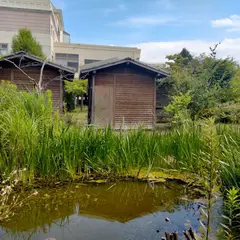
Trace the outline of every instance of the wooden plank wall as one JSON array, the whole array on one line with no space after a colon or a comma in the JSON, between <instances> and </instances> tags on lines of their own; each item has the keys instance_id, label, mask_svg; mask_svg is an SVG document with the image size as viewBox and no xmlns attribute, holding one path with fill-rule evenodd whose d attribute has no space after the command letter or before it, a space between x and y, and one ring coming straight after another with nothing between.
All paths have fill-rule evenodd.
<instances>
[{"instance_id":1,"label":"wooden plank wall","mask_svg":"<svg viewBox=\"0 0 240 240\"><path fill-rule=\"evenodd\" d=\"M62 100L62 94L60 78L59 74L57 71L45 70L44 73L44 85L46 90L51 90L52 94L53 108L56 110L60 110L61 112ZM21 72L17 69L0 69L0 81L3 80L9 81L16 85L17 85L18 89L21 90L31 91L34 89L34 85L29 78L28 78ZM31 77L37 80L39 79L40 74L40 70L38 69L26 69L25 72Z\"/></svg>"},{"instance_id":2,"label":"wooden plank wall","mask_svg":"<svg viewBox=\"0 0 240 240\"><path fill-rule=\"evenodd\" d=\"M114 75L110 74L99 74L95 77L94 98L94 124L98 126L99 127L104 127L108 125L109 124L113 124L114 117L113 112L114 114L114 103L113 105L114 97Z\"/></svg>"},{"instance_id":3,"label":"wooden plank wall","mask_svg":"<svg viewBox=\"0 0 240 240\"><path fill-rule=\"evenodd\" d=\"M155 112L155 93L154 82L152 78L147 76L137 75L129 75L126 74L122 75L116 75L116 85L115 92L116 96L115 103L115 117L114 121L116 129L119 129L123 123L127 127L134 128L138 125L142 125L146 128L153 128Z\"/></svg>"},{"instance_id":4,"label":"wooden plank wall","mask_svg":"<svg viewBox=\"0 0 240 240\"><path fill-rule=\"evenodd\" d=\"M142 125L146 128L150 129L153 128L155 121L156 97L156 91L154 77L141 73L127 66L114 69L109 69L102 72L96 74L95 87L100 86L106 86L113 87L113 100L109 99L109 101L113 101L113 119L112 124L115 129L119 129L122 127L132 128L136 128L137 126ZM98 118L94 115L94 119Z\"/></svg>"}]
</instances>

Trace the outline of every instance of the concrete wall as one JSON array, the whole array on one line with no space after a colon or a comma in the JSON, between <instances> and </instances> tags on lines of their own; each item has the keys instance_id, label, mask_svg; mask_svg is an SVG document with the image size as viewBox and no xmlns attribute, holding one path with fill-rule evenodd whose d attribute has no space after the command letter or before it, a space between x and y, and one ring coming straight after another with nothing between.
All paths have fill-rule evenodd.
<instances>
[{"instance_id":1,"label":"concrete wall","mask_svg":"<svg viewBox=\"0 0 240 240\"><path fill-rule=\"evenodd\" d=\"M0 7L4 7L19 8L29 9L42 10L49 10L50 8L50 0L17 0L19 1L13 0L0 0Z\"/></svg>"},{"instance_id":2,"label":"concrete wall","mask_svg":"<svg viewBox=\"0 0 240 240\"><path fill-rule=\"evenodd\" d=\"M70 43L71 41L70 35L65 33L63 33L63 42L66 43Z\"/></svg>"},{"instance_id":3,"label":"concrete wall","mask_svg":"<svg viewBox=\"0 0 240 240\"><path fill-rule=\"evenodd\" d=\"M79 54L79 66L84 65L84 60L86 59L99 60L104 60L115 57L124 58L129 57L135 59L139 59L141 50L136 48L121 47L109 46L95 45L81 44L77 44L55 43L55 53Z\"/></svg>"},{"instance_id":4,"label":"concrete wall","mask_svg":"<svg viewBox=\"0 0 240 240\"><path fill-rule=\"evenodd\" d=\"M40 11L21 9L21 10L13 8L5 8L0 7L0 43L4 43L8 44L8 48L9 54L11 51L11 45L12 39L17 33L19 29L24 28L29 28L32 32L34 37L39 41L42 46L44 53L48 56L53 54L51 49L50 26L50 17L51 11Z\"/></svg>"},{"instance_id":5,"label":"concrete wall","mask_svg":"<svg viewBox=\"0 0 240 240\"><path fill-rule=\"evenodd\" d=\"M34 36L40 43L45 54L49 60L54 61L55 57L55 53L74 54L79 54L79 66L83 65L85 59L94 60L103 60L115 57L123 58L128 57L135 59L140 59L140 50L136 48L106 46L82 44L74 44L68 43L71 37L63 34L64 27L62 21L62 14L60 10L54 8L50 1L51 0L0 0L0 44L8 44L8 51L11 52L11 44L13 36L22 28L27 28L31 30Z\"/></svg>"}]
</instances>

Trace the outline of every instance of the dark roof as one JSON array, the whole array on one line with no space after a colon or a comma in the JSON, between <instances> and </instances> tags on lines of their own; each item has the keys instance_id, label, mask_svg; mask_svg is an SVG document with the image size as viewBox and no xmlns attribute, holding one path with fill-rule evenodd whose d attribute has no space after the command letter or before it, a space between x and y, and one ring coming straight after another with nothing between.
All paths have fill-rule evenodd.
<instances>
[{"instance_id":1,"label":"dark roof","mask_svg":"<svg viewBox=\"0 0 240 240\"><path fill-rule=\"evenodd\" d=\"M166 71L167 73L168 70L166 66L166 64L154 63L148 63L146 62L144 63L150 66L159 70Z\"/></svg>"},{"instance_id":2,"label":"dark roof","mask_svg":"<svg viewBox=\"0 0 240 240\"><path fill-rule=\"evenodd\" d=\"M75 70L72 68L67 67L48 61L47 61L41 58L25 52L24 51L20 51L9 55L5 56L0 59L0 64L4 62L8 62L5 60L10 60L16 64L16 63L20 65L23 62L27 60L33 61L41 64L45 62L46 67L48 67L58 69L63 71L63 75L68 75L70 79L71 78L74 78ZM32 65L33 67L36 66L40 66L38 65Z\"/></svg>"},{"instance_id":3,"label":"dark roof","mask_svg":"<svg viewBox=\"0 0 240 240\"><path fill-rule=\"evenodd\" d=\"M150 71L151 72L155 73L161 77L165 77L169 76L169 73L167 71L161 70L158 69L148 65L140 61L135 60L130 58L126 58L122 59L116 57L114 58L113 58L101 61L93 62L95 63L86 64L80 67L80 78L85 78L88 73L98 70L114 66L125 63L130 63Z\"/></svg>"}]
</instances>

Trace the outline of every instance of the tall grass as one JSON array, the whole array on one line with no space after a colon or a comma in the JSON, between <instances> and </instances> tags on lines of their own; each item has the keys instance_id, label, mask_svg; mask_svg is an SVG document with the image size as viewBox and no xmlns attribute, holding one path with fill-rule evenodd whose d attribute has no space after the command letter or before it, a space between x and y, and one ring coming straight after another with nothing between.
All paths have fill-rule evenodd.
<instances>
[{"instance_id":1,"label":"tall grass","mask_svg":"<svg viewBox=\"0 0 240 240\"><path fill-rule=\"evenodd\" d=\"M151 132L141 129L126 131L115 131L109 127L100 130L93 127L70 125L63 121L59 115L53 112L50 92L42 96L36 93L18 92L16 87L3 81L0 85L0 176L7 175L16 170L27 169L24 172L23 180L30 181L36 178L49 179L59 179L74 178L84 173L94 173L102 175L106 175L125 174L130 172L134 169L139 173L142 168L147 168L149 171L153 168L165 168L182 169L198 173L201 166L201 155L204 145L201 135L201 127L194 125L194 124L164 132L153 131ZM228 127L218 126L218 133L220 137L221 155L221 160L225 160L228 171L223 170L222 173L223 182L227 185L233 185L237 186L240 182L240 165L239 161L240 153L240 130L236 127Z\"/></svg>"}]
</instances>

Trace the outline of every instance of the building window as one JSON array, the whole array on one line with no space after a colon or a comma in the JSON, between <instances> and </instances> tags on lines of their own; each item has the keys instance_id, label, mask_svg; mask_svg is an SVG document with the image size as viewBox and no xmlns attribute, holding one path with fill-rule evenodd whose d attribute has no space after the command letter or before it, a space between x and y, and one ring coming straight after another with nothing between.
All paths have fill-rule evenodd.
<instances>
[{"instance_id":1,"label":"building window","mask_svg":"<svg viewBox=\"0 0 240 240\"><path fill-rule=\"evenodd\" d=\"M2 43L0 43L0 55L7 55L8 53L8 44Z\"/></svg>"},{"instance_id":2,"label":"building window","mask_svg":"<svg viewBox=\"0 0 240 240\"><path fill-rule=\"evenodd\" d=\"M85 59L84 62L84 64L88 64L100 61L102 60L87 59Z\"/></svg>"},{"instance_id":3,"label":"building window","mask_svg":"<svg viewBox=\"0 0 240 240\"><path fill-rule=\"evenodd\" d=\"M76 72L78 72L79 66L79 55L77 54L69 54L57 53L55 54L56 62L57 63L61 65L70 67L74 68Z\"/></svg>"},{"instance_id":4,"label":"building window","mask_svg":"<svg viewBox=\"0 0 240 240\"><path fill-rule=\"evenodd\" d=\"M74 68L77 72L78 70L78 63L76 62L68 62L68 67Z\"/></svg>"}]
</instances>

